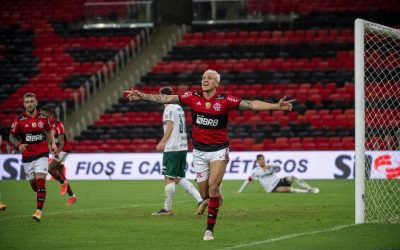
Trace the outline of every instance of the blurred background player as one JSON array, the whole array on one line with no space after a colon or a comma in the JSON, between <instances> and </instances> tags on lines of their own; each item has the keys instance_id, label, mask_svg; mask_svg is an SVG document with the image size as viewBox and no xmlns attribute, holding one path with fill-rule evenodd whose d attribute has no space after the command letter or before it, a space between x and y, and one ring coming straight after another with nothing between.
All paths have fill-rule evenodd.
<instances>
[{"instance_id":1,"label":"blurred background player","mask_svg":"<svg viewBox=\"0 0 400 250\"><path fill-rule=\"evenodd\" d=\"M48 143L49 141L52 152L57 152L57 147L54 138L54 133L51 128L48 118L36 110L38 102L35 93L26 93L23 98L23 104L25 111L15 119L11 127L9 140L14 145L22 152L22 161L26 177L37 197L37 208L32 218L38 222L41 220L43 208L46 196L46 178L48 171L49 148Z\"/></svg>"},{"instance_id":2,"label":"blurred background player","mask_svg":"<svg viewBox=\"0 0 400 250\"><path fill-rule=\"evenodd\" d=\"M192 183L185 178L187 149L188 151L186 127L184 111L180 105L176 104L164 104L163 122L164 136L157 145L156 150L163 153L163 171L165 187L164 190L164 207L158 212L152 214L155 215L172 215L172 205L175 192L175 185L179 184L185 191L189 193L195 198L198 205L203 201L199 193ZM167 95L172 95L172 89L169 87L160 88L160 94Z\"/></svg>"},{"instance_id":3,"label":"blurred background player","mask_svg":"<svg viewBox=\"0 0 400 250\"><path fill-rule=\"evenodd\" d=\"M65 133L64 125L61 121L57 120L53 109L49 107L45 106L40 109L40 112L48 118L52 129L54 132L54 136L57 147L57 152L53 156L49 165L49 172L53 177L55 179L60 182L61 188L60 195L63 196L68 192L69 197L67 201L67 205L71 205L77 201L77 197L73 192L67 179L64 173L64 163L66 158L68 154L68 142Z\"/></svg>"},{"instance_id":4,"label":"blurred background player","mask_svg":"<svg viewBox=\"0 0 400 250\"><path fill-rule=\"evenodd\" d=\"M275 169L280 165L272 163L266 164L265 159L263 155L259 154L256 159L257 161L257 167L253 170L251 174L248 178L242 185L239 191L241 193L253 179L257 179L263 187L266 192L273 192L286 193L290 192L297 193L305 193L310 192L315 193L319 193L319 189L315 187L312 187L305 182L293 176L288 176L281 178L277 177L275 173ZM304 189L300 189L291 187L293 183L298 185Z\"/></svg>"},{"instance_id":5,"label":"blurred background player","mask_svg":"<svg viewBox=\"0 0 400 250\"><path fill-rule=\"evenodd\" d=\"M0 203L0 209L1 211L5 211L7 207L6 204L5 204L1 202Z\"/></svg>"},{"instance_id":6,"label":"blurred background player","mask_svg":"<svg viewBox=\"0 0 400 250\"><path fill-rule=\"evenodd\" d=\"M123 92L131 101L144 100L166 104L170 103L186 105L191 107L193 120L192 130L193 154L193 163L196 170L196 179L198 183L200 192L205 204L209 197L208 208L207 227L204 233L203 241L214 240L213 232L216 221L221 200L220 188L229 158L229 142L227 132L228 115L230 111L235 109L244 110L264 111L271 110L284 110L291 111L294 100L285 100L286 96L277 103L269 103L257 100L241 100L240 98L216 91L220 84L220 75L215 70L208 70L203 73L201 84L202 91L191 91L176 95L145 94L137 90L130 90ZM200 208L205 206L200 205Z\"/></svg>"}]
</instances>

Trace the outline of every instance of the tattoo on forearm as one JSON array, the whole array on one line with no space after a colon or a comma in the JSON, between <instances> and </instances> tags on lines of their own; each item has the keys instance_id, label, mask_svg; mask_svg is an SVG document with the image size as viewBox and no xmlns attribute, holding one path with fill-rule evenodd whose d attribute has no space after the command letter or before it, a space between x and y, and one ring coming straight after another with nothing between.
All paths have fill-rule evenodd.
<instances>
[{"instance_id":1,"label":"tattoo on forearm","mask_svg":"<svg viewBox=\"0 0 400 250\"><path fill-rule=\"evenodd\" d=\"M178 97L174 95L174 96L169 95L157 94L143 94L143 99L148 101L165 104L170 103L179 103L179 101Z\"/></svg>"},{"instance_id":2,"label":"tattoo on forearm","mask_svg":"<svg viewBox=\"0 0 400 250\"><path fill-rule=\"evenodd\" d=\"M166 97L165 95L155 94L144 94L143 97L143 99L148 101L160 103L165 103L166 101Z\"/></svg>"},{"instance_id":3,"label":"tattoo on forearm","mask_svg":"<svg viewBox=\"0 0 400 250\"><path fill-rule=\"evenodd\" d=\"M239 109L242 110L252 110L253 108L253 106L251 102L247 100L243 100L240 102Z\"/></svg>"},{"instance_id":4,"label":"tattoo on forearm","mask_svg":"<svg viewBox=\"0 0 400 250\"><path fill-rule=\"evenodd\" d=\"M58 149L61 151L63 149L64 143L64 136L62 135L61 134L58 138L59 142Z\"/></svg>"},{"instance_id":5,"label":"tattoo on forearm","mask_svg":"<svg viewBox=\"0 0 400 250\"><path fill-rule=\"evenodd\" d=\"M10 134L9 139L10 142L16 147L18 147L19 141L18 140L14 135Z\"/></svg>"}]
</instances>

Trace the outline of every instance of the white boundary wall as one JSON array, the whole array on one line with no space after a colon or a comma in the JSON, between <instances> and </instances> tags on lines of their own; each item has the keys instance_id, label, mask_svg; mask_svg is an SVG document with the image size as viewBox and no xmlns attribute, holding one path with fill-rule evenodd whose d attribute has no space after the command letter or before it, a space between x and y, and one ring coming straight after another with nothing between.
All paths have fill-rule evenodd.
<instances>
[{"instance_id":1,"label":"white boundary wall","mask_svg":"<svg viewBox=\"0 0 400 250\"><path fill-rule=\"evenodd\" d=\"M355 151L272 151L270 152L230 152L230 159L224 179L229 180L239 180L247 178L254 166L255 162L256 154L264 154L267 161L280 164L280 169L276 174L281 177L291 175L304 179L354 179ZM164 178L161 174L162 166L162 153L128 153L114 154L100 153L98 154L70 154L66 161L66 170L67 178L73 180L159 180ZM8 155L2 154L0 157L0 180L14 179L15 180L25 179L20 154ZM372 166L371 169L373 178L385 178L384 166L373 167L375 157L382 156L382 151L379 155L372 152L372 154L367 153L366 160L370 161ZM186 176L189 179L195 179L194 169L192 165L192 153L188 153L187 161L189 166ZM388 155L394 155L395 151L387 151Z\"/></svg>"}]
</instances>

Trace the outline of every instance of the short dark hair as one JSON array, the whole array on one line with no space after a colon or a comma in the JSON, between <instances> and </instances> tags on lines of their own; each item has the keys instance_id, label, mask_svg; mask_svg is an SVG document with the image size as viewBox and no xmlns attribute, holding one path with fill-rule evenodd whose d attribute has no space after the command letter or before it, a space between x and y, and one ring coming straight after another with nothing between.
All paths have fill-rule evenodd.
<instances>
[{"instance_id":1,"label":"short dark hair","mask_svg":"<svg viewBox=\"0 0 400 250\"><path fill-rule=\"evenodd\" d=\"M45 105L46 106L41 107L40 110L41 111L48 112L52 114L53 115L55 115L55 113L54 109L50 107Z\"/></svg>"},{"instance_id":2,"label":"short dark hair","mask_svg":"<svg viewBox=\"0 0 400 250\"><path fill-rule=\"evenodd\" d=\"M27 98L32 97L36 99L37 99L35 94L31 92L26 92L28 93L25 93L23 97L24 99Z\"/></svg>"},{"instance_id":3,"label":"short dark hair","mask_svg":"<svg viewBox=\"0 0 400 250\"><path fill-rule=\"evenodd\" d=\"M161 89L160 87L159 93L162 94L168 95L172 95L173 91L171 87L162 87Z\"/></svg>"},{"instance_id":4,"label":"short dark hair","mask_svg":"<svg viewBox=\"0 0 400 250\"><path fill-rule=\"evenodd\" d=\"M258 154L256 157L257 160L261 160L259 159L263 158L265 157L261 154Z\"/></svg>"}]
</instances>

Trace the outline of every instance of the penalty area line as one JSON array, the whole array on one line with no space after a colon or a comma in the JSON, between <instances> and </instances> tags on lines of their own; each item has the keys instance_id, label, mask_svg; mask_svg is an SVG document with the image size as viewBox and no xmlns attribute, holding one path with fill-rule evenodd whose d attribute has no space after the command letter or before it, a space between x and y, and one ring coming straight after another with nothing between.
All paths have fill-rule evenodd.
<instances>
[{"instance_id":1,"label":"penalty area line","mask_svg":"<svg viewBox=\"0 0 400 250\"><path fill-rule=\"evenodd\" d=\"M285 240L302 236L313 235L328 232L336 231L353 226L357 225L355 224L350 224L346 225L339 225L332 228L325 229L321 230L317 230L309 232L299 233L295 234L291 234L278 237L265 240L261 241L256 241L242 244L234 245L229 247L218 249L221 250L236 249L250 247L259 245L266 244L283 240Z\"/></svg>"}]
</instances>

